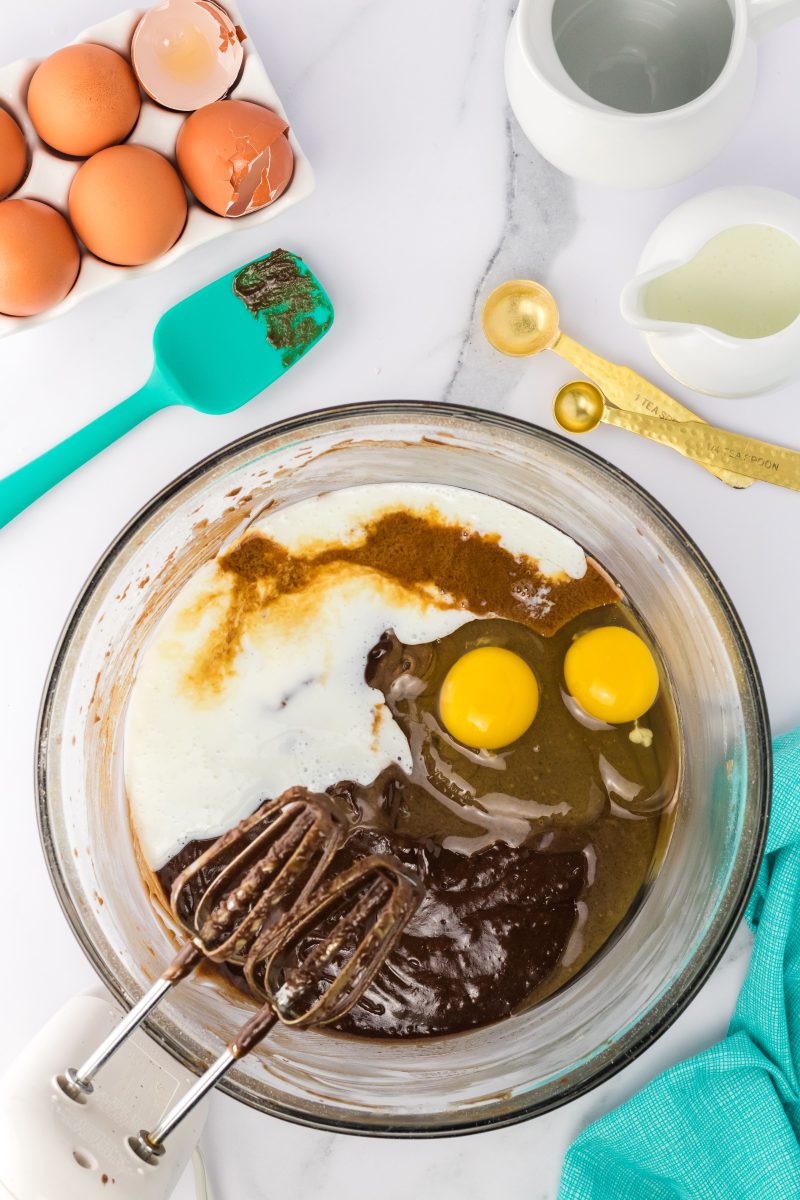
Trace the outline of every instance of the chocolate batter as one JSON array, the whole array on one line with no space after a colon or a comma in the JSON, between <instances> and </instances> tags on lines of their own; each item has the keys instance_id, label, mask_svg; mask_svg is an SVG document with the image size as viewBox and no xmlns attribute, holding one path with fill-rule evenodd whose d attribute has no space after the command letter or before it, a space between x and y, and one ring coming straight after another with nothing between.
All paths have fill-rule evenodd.
<instances>
[{"instance_id":1,"label":"chocolate batter","mask_svg":"<svg viewBox=\"0 0 800 1200\"><path fill-rule=\"evenodd\" d=\"M563 658L574 636L593 625L621 624L644 633L606 574L593 563L583 580L544 578L530 560L514 557L496 542L405 513L388 513L369 529L363 542L297 558L261 535L249 536L221 561L234 586L226 617L203 648L186 682L194 689L221 687L251 618L279 594L305 588L318 572L352 562L431 593L431 588L475 611L499 615L472 622L431 645L402 646L388 629L364 664L366 681L380 692L408 739L414 764L410 777L392 767L366 788L344 780L328 790L354 830L332 866L335 871L372 852L391 852L416 871L426 883L425 899L369 990L338 1028L351 1034L394 1038L439 1035L486 1025L539 1000L571 979L599 950L632 911L654 869L656 848L674 790L676 763L672 716L665 690L642 722L646 736L631 738L632 726L602 727L579 714L563 689ZM504 646L521 655L534 669L540 686L540 708L530 731L509 749L493 754L466 750L446 734L437 717L437 695L449 667L466 651L485 644ZM190 843L157 874L164 890L211 841Z\"/></svg>"},{"instance_id":2,"label":"chocolate batter","mask_svg":"<svg viewBox=\"0 0 800 1200\"><path fill-rule=\"evenodd\" d=\"M332 325L333 311L330 301L299 257L279 248L265 257L250 264L236 275L233 282L233 290L257 320L264 316L267 340L280 353L284 367L292 366L313 343Z\"/></svg>"}]
</instances>

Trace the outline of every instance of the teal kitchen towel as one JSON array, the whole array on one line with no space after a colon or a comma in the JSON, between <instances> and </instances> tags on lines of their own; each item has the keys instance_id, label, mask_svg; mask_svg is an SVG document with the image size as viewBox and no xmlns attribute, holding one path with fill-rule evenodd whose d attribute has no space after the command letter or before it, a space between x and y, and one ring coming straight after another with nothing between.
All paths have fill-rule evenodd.
<instances>
[{"instance_id":1,"label":"teal kitchen towel","mask_svg":"<svg viewBox=\"0 0 800 1200\"><path fill-rule=\"evenodd\" d=\"M746 915L755 933L752 961L726 1038L705 1052L666 1071L626 1104L590 1125L571 1146L565 1160L558 1200L793 1200L800 1197L800 823L800 729L775 740L773 805L765 857Z\"/></svg>"}]
</instances>

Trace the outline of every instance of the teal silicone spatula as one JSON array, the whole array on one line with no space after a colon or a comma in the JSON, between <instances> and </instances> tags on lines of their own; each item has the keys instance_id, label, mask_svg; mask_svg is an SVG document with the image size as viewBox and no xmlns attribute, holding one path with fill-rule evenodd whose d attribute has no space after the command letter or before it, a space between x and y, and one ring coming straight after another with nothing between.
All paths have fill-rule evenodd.
<instances>
[{"instance_id":1,"label":"teal silicone spatula","mask_svg":"<svg viewBox=\"0 0 800 1200\"><path fill-rule=\"evenodd\" d=\"M43 494L148 417L167 406L179 403L209 414L224 414L241 407L281 376L327 332L333 321L333 305L323 288L302 260L286 251L280 249L221 278L175 305L160 318L154 334L155 365L149 379L136 393L35 460L0 481L0 527L5 525Z\"/></svg>"}]
</instances>

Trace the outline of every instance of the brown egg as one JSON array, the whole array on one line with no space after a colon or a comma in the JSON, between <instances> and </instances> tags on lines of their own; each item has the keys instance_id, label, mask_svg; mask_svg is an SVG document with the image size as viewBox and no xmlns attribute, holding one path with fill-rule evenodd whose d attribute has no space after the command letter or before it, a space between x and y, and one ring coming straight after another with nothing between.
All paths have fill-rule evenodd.
<instances>
[{"instance_id":1,"label":"brown egg","mask_svg":"<svg viewBox=\"0 0 800 1200\"><path fill-rule=\"evenodd\" d=\"M184 187L176 171L166 158L149 148L127 144L102 150L82 165L74 177L69 194L69 212L74 228L88 249L99 258L118 265L139 265L150 261L165 253L179 238L186 220L187 202Z\"/></svg>"},{"instance_id":2,"label":"brown egg","mask_svg":"<svg viewBox=\"0 0 800 1200\"><path fill-rule=\"evenodd\" d=\"M286 136L287 124L282 118L263 106L240 100L221 100L198 110L187 118L179 132L176 149L179 168L190 189L201 203L217 214L229 217L241 216L274 202L288 186L293 172L293 152Z\"/></svg>"},{"instance_id":3,"label":"brown egg","mask_svg":"<svg viewBox=\"0 0 800 1200\"><path fill-rule=\"evenodd\" d=\"M8 199L0 203L0 312L13 316L32 316L58 304L72 290L81 264L79 246L65 218L49 205L30 199Z\"/></svg>"},{"instance_id":4,"label":"brown egg","mask_svg":"<svg viewBox=\"0 0 800 1200\"><path fill-rule=\"evenodd\" d=\"M107 47L92 43L81 43L67 46L51 55L38 66L30 82L27 100L29 114L39 136L54 149L68 155L85 157L125 139L137 121L140 109L140 94L134 74L128 62L119 54Z\"/></svg>"},{"instance_id":5,"label":"brown egg","mask_svg":"<svg viewBox=\"0 0 800 1200\"><path fill-rule=\"evenodd\" d=\"M0 108L0 200L7 196L19 186L25 174L28 159L26 142L21 129L12 116L4 109Z\"/></svg>"}]
</instances>

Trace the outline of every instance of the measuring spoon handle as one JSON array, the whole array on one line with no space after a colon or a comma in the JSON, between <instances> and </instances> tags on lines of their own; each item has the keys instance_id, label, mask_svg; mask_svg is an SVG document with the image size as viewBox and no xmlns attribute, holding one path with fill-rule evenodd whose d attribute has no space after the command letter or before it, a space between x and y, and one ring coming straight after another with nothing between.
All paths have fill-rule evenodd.
<instances>
[{"instance_id":1,"label":"measuring spoon handle","mask_svg":"<svg viewBox=\"0 0 800 1200\"><path fill-rule=\"evenodd\" d=\"M562 332L551 349L569 362L600 387L609 401L622 409L649 416L664 422L692 422L705 425L699 416L630 368L609 362L577 342ZM754 479L745 472L740 472L703 462L704 466L729 486L741 488L750 486Z\"/></svg>"},{"instance_id":2,"label":"measuring spoon handle","mask_svg":"<svg viewBox=\"0 0 800 1200\"><path fill-rule=\"evenodd\" d=\"M669 446L704 466L718 468L725 464L735 464L736 468L751 479L768 482L793 490L800 491L800 452L768 443L744 435L723 430L699 421L671 422L618 409L608 406L602 419L607 423Z\"/></svg>"}]
</instances>

